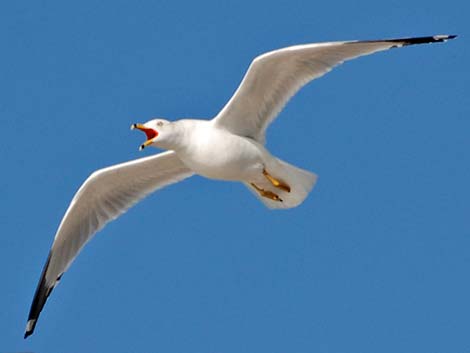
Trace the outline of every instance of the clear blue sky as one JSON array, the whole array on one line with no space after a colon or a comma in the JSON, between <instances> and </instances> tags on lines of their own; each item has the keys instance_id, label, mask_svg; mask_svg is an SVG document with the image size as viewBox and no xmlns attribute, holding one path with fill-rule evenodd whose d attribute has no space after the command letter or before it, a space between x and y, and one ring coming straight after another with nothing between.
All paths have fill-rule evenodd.
<instances>
[{"instance_id":1,"label":"clear blue sky","mask_svg":"<svg viewBox=\"0 0 470 353\"><path fill-rule=\"evenodd\" d=\"M234 352L338 352L357 353L396 352L469 352L470 282L470 139L468 14L470 5L464 1L254 1L231 2L207 1L186 2L170 1L11 1L0 4L0 78L1 225L0 267L1 271L0 352ZM94 169L158 152L151 149L138 153L143 134L129 131L130 124L156 117L213 117L233 93L254 55L288 45L320 41L429 35L441 33L462 35L448 44L412 47L373 55L344 65L300 91L268 131L268 146L275 155L320 175L317 186L302 207L287 211L269 211L241 185L194 178L156 193L108 226L86 247L48 300L33 337L23 341L23 332L34 291L59 222L74 192Z\"/></svg>"}]
</instances>

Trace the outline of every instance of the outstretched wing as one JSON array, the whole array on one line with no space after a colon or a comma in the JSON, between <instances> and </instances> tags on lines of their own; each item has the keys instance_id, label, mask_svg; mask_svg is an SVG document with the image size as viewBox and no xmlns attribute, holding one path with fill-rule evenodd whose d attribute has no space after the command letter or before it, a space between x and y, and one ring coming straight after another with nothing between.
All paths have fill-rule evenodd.
<instances>
[{"instance_id":1,"label":"outstretched wing","mask_svg":"<svg viewBox=\"0 0 470 353\"><path fill-rule=\"evenodd\" d=\"M107 223L116 218L137 202L152 192L167 185L177 182L190 176L194 173L183 164L173 151L169 151L152 156L116 165L96 171L82 185L72 200L60 224L34 296L28 319L25 334L25 338L33 333L37 320L44 305L53 288L57 285L62 275L68 268L86 243Z\"/></svg>"},{"instance_id":2,"label":"outstretched wing","mask_svg":"<svg viewBox=\"0 0 470 353\"><path fill-rule=\"evenodd\" d=\"M254 59L236 92L222 110L214 119L215 124L239 135L253 138L264 144L266 128L282 109L291 97L303 86L312 80L322 76L344 61L392 48L416 44L442 42L456 37L451 35L435 35L437 36L383 40L363 41L331 42L300 45L289 47L266 53Z\"/></svg>"}]
</instances>

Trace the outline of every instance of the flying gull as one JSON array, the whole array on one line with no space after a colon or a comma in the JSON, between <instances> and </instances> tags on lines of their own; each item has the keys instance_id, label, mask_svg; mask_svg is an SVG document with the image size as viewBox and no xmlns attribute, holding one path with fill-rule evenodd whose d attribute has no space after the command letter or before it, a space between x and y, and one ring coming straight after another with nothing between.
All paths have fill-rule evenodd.
<instances>
[{"instance_id":1,"label":"flying gull","mask_svg":"<svg viewBox=\"0 0 470 353\"><path fill-rule=\"evenodd\" d=\"M39 281L33 300L26 327L25 338L33 333L39 316L49 295L86 243L101 229L147 195L161 188L197 174L208 178L243 182L267 207L274 209L292 208L302 203L313 187L317 178L314 174L291 165L273 156L265 147L265 130L292 96L303 86L314 79L322 76L345 61L384 50L418 44L444 42L457 36L451 35L434 35L436 36L380 40L332 42L297 45L265 53L254 59L237 90L221 111L211 120L184 119L172 122L162 119L154 119L142 124L133 124L131 128L139 129L146 134L147 139L139 149L151 146L162 148L166 152L101 169L92 173L75 194L60 224Z\"/></svg>"}]
</instances>

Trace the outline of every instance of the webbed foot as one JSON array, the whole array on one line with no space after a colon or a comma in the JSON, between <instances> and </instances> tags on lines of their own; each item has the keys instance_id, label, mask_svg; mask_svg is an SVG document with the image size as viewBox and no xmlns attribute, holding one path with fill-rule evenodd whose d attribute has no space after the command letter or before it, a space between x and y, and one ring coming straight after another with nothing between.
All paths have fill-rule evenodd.
<instances>
[{"instance_id":1,"label":"webbed foot","mask_svg":"<svg viewBox=\"0 0 470 353\"><path fill-rule=\"evenodd\" d=\"M263 170L263 174L272 184L274 186L283 190L287 192L290 192L291 190L290 186L283 182L277 179L272 176L264 169Z\"/></svg>"},{"instance_id":2,"label":"webbed foot","mask_svg":"<svg viewBox=\"0 0 470 353\"><path fill-rule=\"evenodd\" d=\"M258 192L262 197L265 197L274 201L284 202L283 201L277 194L268 190L265 190L257 186L256 184L252 183L251 182L251 186L253 186Z\"/></svg>"}]
</instances>

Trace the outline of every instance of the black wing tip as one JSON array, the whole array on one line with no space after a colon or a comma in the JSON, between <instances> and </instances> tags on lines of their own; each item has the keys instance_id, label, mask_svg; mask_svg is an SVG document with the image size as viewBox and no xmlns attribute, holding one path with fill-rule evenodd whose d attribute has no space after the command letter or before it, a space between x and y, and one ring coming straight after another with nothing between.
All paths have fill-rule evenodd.
<instances>
[{"instance_id":1,"label":"black wing tip","mask_svg":"<svg viewBox=\"0 0 470 353\"><path fill-rule=\"evenodd\" d=\"M34 330L36 323L37 320L33 319L35 320L28 320L28 321L24 335L24 339L25 339L31 335L34 331Z\"/></svg>"},{"instance_id":2,"label":"black wing tip","mask_svg":"<svg viewBox=\"0 0 470 353\"><path fill-rule=\"evenodd\" d=\"M457 37L457 35L433 35L435 36L415 37L406 38L398 39L393 39L388 41L393 42L401 43L405 46L408 45L423 44L430 43L445 42L448 40L453 39Z\"/></svg>"},{"instance_id":3,"label":"black wing tip","mask_svg":"<svg viewBox=\"0 0 470 353\"><path fill-rule=\"evenodd\" d=\"M363 43L380 43L378 42L387 43L397 43L390 48L394 48L401 47L411 45L432 43L445 42L449 40L453 39L457 37L457 35L433 35L435 36L412 37L402 38L388 39L378 40L374 40L356 41L346 42L347 44L360 42Z\"/></svg>"},{"instance_id":4,"label":"black wing tip","mask_svg":"<svg viewBox=\"0 0 470 353\"><path fill-rule=\"evenodd\" d=\"M46 281L46 273L48 269L50 261L51 255L49 253L46 263L42 272L41 277L35 292L32 304L30 310L24 336L25 339L33 333L39 316L54 286L47 286Z\"/></svg>"}]
</instances>

